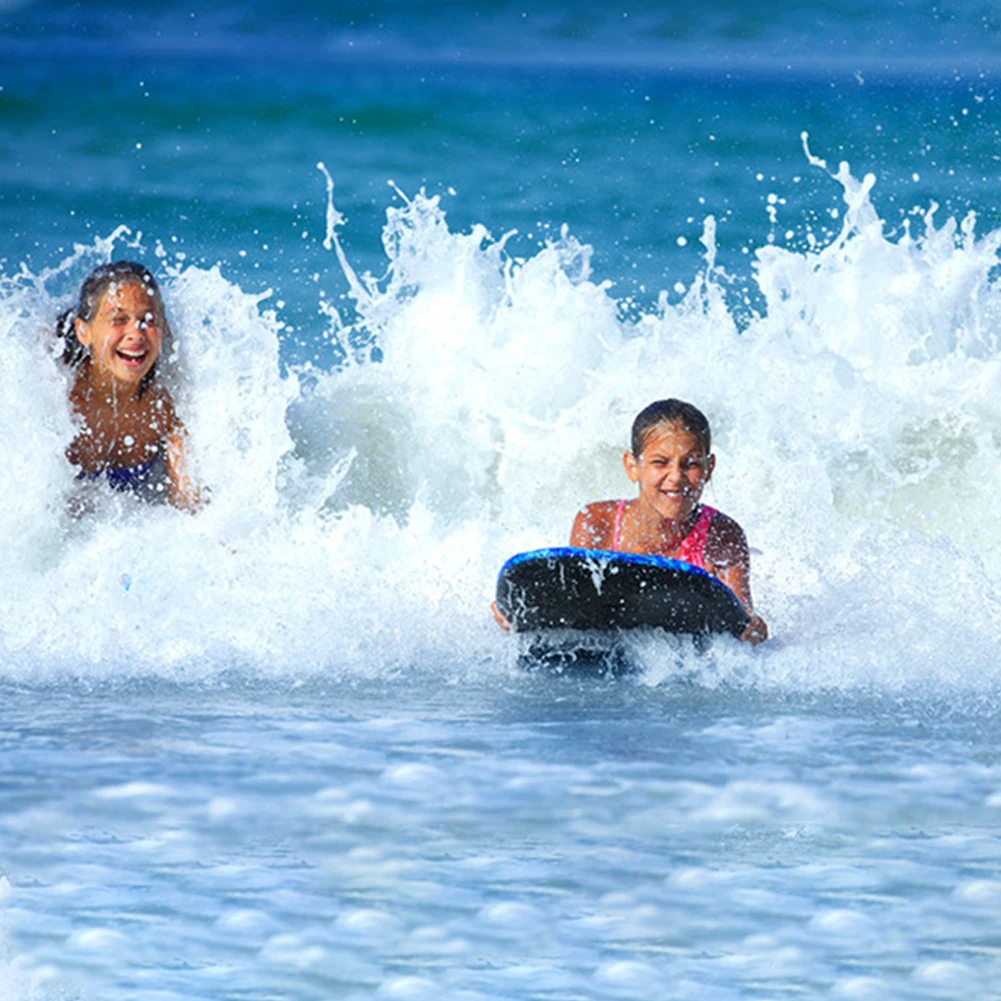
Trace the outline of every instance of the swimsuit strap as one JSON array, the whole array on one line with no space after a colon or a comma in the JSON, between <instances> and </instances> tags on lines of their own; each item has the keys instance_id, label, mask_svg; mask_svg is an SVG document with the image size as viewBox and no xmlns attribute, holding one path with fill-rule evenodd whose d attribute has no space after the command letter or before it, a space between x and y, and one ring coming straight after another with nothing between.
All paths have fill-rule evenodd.
<instances>
[{"instance_id":1,"label":"swimsuit strap","mask_svg":"<svg viewBox=\"0 0 1001 1001\"><path fill-rule=\"evenodd\" d=\"M616 508L613 531L612 547L612 551L618 551L620 547L621 529L623 514L627 501L624 499L619 501Z\"/></svg>"},{"instance_id":2,"label":"swimsuit strap","mask_svg":"<svg viewBox=\"0 0 1001 1001\"><path fill-rule=\"evenodd\" d=\"M705 551L710 525L717 511L707 505L702 505L699 517L692 529L682 541L679 550L679 559L705 570Z\"/></svg>"}]
</instances>

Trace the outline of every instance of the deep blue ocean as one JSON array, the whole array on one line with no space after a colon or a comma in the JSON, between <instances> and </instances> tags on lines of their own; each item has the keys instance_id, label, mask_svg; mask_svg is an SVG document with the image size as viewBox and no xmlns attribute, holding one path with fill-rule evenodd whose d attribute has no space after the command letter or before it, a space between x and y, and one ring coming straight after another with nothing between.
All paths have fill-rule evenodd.
<instances>
[{"instance_id":1,"label":"deep blue ocean","mask_svg":"<svg viewBox=\"0 0 1001 1001\"><path fill-rule=\"evenodd\" d=\"M1001 107L1001 18L988 4L835 0L753 8L728 0L693 5L323 4L64 3L0 0L0 999L546 999L985 999L1001 997L1001 664L1001 461ZM621 463L634 413L666 395L691 399L710 416L718 465L705 499L741 521L752 545L754 594L774 637L760 649L641 633L625 638L627 675L531 670L488 612L498 568L513 552L563 543L582 503L629 494ZM63 454L75 431L51 330L92 266L121 256L144 261L161 281L176 342L163 367L210 503L195 517L108 494L83 521L67 513L77 485Z\"/></svg>"}]
</instances>

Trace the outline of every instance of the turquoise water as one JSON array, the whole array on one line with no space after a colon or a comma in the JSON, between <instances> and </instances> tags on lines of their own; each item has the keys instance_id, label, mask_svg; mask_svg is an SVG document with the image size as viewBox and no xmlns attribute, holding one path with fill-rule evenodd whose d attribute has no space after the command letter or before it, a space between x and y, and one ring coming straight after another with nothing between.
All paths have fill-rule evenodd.
<instances>
[{"instance_id":1,"label":"turquoise water","mask_svg":"<svg viewBox=\"0 0 1001 1001\"><path fill-rule=\"evenodd\" d=\"M996 517L1001 387L996 24L985 8L812 3L773 16L727 3L621 9L316 4L282 12L263 2L212 8L27 3L0 5L0 770L0 998L888 998L997 998L1001 957L998 864L1001 549ZM695 400L712 419L718 464L707 499L742 522L754 551L754 594L775 638L758 650L720 639L705 651L661 635L631 636L625 677L527 672L488 612L497 570L512 552L565 543L579 505L628 491L619 463L634 412L666 394ZM190 432L193 461L212 501L196 518L108 496L83 523L65 513L75 485L62 453L74 432L48 337L55 317L93 264L122 255L142 259L161 277L178 349L164 371Z\"/></svg>"},{"instance_id":2,"label":"turquoise water","mask_svg":"<svg viewBox=\"0 0 1001 1001\"><path fill-rule=\"evenodd\" d=\"M517 255L532 255L565 224L594 250L595 278L613 282L618 301L649 306L664 289L674 298L700 268L702 220L711 212L719 223L720 263L733 279L729 302L741 320L762 304L750 274L753 251L770 241L802 250L839 232L840 191L802 155L801 132L809 132L815 152L835 166L842 158L879 177L873 200L892 232L933 201L958 219L972 208L989 230L997 225L999 115L995 73L964 64L961 73L932 68L921 76L905 69L852 73L839 65L795 74L746 66L549 68L536 66L370 63L315 58L304 63L284 53L248 67L230 50L217 57L181 51L166 59L69 53L57 63L15 51L4 59L4 121L0 205L6 266L48 267L73 247L124 225L144 235L147 255L157 245L191 263L219 264L246 291L272 290L295 334L282 339L289 360L311 360L316 349L318 295L341 296L344 284L322 252L324 188L314 164L325 161L337 184L339 208L351 222L344 240L358 268L381 275L386 263L379 237L394 180L410 197L423 187L441 197L455 231L482 224L497 237L516 229L510 248Z\"/></svg>"}]
</instances>

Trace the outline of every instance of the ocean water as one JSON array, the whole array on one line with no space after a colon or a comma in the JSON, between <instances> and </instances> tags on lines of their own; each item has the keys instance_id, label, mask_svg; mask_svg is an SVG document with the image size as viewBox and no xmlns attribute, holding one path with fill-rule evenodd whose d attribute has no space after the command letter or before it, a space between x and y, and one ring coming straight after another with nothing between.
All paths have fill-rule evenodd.
<instances>
[{"instance_id":1,"label":"ocean water","mask_svg":"<svg viewBox=\"0 0 1001 1001\"><path fill-rule=\"evenodd\" d=\"M1001 733L1001 529L1001 284L999 22L987 5L804 3L776 13L721 1L682 6L332 4L127 5L0 2L0 999L314 999L992 998L1001 996ZM515 551L564 543L579 505L628 492L620 461L634 413L667 394L694 400L712 419L718 466L706 499L742 522L754 551L754 595L774 638L756 650L722 638L705 650L659 634L629 637L627 675L532 671L488 613L498 567ZM67 377L54 362L51 327L91 266L118 256L142 259L160 276L177 344L164 367L211 502L196 517L104 496L89 520L69 518Z\"/></svg>"}]
</instances>

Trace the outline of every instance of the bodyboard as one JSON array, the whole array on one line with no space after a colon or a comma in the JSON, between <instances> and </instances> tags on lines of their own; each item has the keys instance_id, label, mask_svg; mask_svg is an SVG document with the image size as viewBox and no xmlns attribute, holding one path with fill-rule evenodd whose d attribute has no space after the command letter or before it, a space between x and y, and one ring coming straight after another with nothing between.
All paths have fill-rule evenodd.
<instances>
[{"instance_id":1,"label":"bodyboard","mask_svg":"<svg viewBox=\"0 0 1001 1001\"><path fill-rule=\"evenodd\" d=\"M616 630L640 628L659 628L675 634L703 636L714 634L741 635L749 618L739 599L726 585L700 568L679 560L655 556L568 547L539 549L515 555L504 564L498 576L496 593L497 607L518 633L559 629L586 630Z\"/></svg>"}]
</instances>

